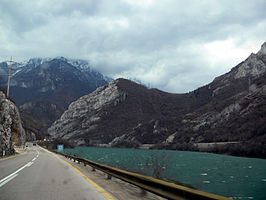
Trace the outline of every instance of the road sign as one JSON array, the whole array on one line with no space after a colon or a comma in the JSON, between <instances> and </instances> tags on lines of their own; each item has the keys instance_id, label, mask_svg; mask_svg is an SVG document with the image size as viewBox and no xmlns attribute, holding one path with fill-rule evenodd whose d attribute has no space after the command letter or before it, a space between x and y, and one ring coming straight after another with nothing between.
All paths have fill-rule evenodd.
<instances>
[{"instance_id":1,"label":"road sign","mask_svg":"<svg viewBox=\"0 0 266 200\"><path fill-rule=\"evenodd\" d=\"M59 151L63 151L63 146L65 145L57 145L58 152Z\"/></svg>"}]
</instances>

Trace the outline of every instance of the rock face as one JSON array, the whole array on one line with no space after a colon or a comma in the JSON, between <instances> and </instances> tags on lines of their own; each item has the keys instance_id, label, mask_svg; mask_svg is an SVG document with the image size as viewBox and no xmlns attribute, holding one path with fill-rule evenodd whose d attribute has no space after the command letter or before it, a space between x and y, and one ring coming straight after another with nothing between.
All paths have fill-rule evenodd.
<instances>
[{"instance_id":1,"label":"rock face","mask_svg":"<svg viewBox=\"0 0 266 200\"><path fill-rule=\"evenodd\" d=\"M9 155L14 153L14 145L20 145L24 144L27 138L27 137L23 128L22 125L19 113L17 108L13 102L6 98L6 96L2 89L0 87L0 156L4 155Z\"/></svg>"},{"instance_id":2,"label":"rock face","mask_svg":"<svg viewBox=\"0 0 266 200\"><path fill-rule=\"evenodd\" d=\"M33 119L30 115L23 111L20 111L20 115L22 120L22 125L25 131L26 135L26 140L29 141L34 141L38 138L39 139L43 139L45 135L46 134L42 131L46 128L45 127L41 127L43 126L37 121Z\"/></svg>"},{"instance_id":3,"label":"rock face","mask_svg":"<svg viewBox=\"0 0 266 200\"><path fill-rule=\"evenodd\" d=\"M186 114L179 125L175 134L175 142L179 141L183 137L182 141L206 142L210 142L214 140L219 141L245 141L260 136L265 138L266 130L266 116L265 118L266 110L266 54L262 54L265 50L266 43L264 43L260 51L256 54L251 54L246 60L235 67L228 73L216 78L213 82L195 91L198 95L199 98L204 91L209 90L209 95L210 100L204 105ZM205 94L205 98L209 96Z\"/></svg>"},{"instance_id":4,"label":"rock face","mask_svg":"<svg viewBox=\"0 0 266 200\"><path fill-rule=\"evenodd\" d=\"M265 51L266 43L264 43L260 51L256 54L252 54L244 61L235 67L229 72L221 76L214 79L211 83L186 94L172 94L160 91L156 89L150 89L125 79L119 79L106 86L99 88L94 92L79 99L71 104L68 109L48 130L50 135L68 140L78 145L100 145L122 147L141 147L148 144L154 148L179 149L193 149L198 143L219 142L228 142L241 143L244 154L249 151L255 154L266 155L266 104L266 58Z\"/></svg>"},{"instance_id":5,"label":"rock face","mask_svg":"<svg viewBox=\"0 0 266 200\"><path fill-rule=\"evenodd\" d=\"M88 61L68 59L61 57L55 58L34 58L22 63L15 63L12 65L16 70L13 71L14 76L12 76L10 95L16 102L20 109L25 113L27 113L37 120L41 127L43 127L42 131L45 132L48 127L57 119L58 119L67 108L71 102L76 100L80 97L93 91L100 86L106 85L111 79L92 69ZM0 73L7 73L7 63L0 63ZM5 87L7 82L6 77L1 76L0 79L0 84Z\"/></svg>"}]
</instances>

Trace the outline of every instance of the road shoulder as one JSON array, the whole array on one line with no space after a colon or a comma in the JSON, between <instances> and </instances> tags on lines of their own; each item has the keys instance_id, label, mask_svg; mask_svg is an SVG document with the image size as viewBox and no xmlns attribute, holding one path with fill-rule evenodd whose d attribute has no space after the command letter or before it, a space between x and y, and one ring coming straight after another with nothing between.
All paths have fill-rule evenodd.
<instances>
[{"instance_id":1,"label":"road shoulder","mask_svg":"<svg viewBox=\"0 0 266 200\"><path fill-rule=\"evenodd\" d=\"M140 188L116 178L112 177L111 179L108 179L106 174L100 171L96 170L97 171L92 171L92 168L89 166L85 166L81 163L79 164L60 155L55 155L57 156L63 160L69 163L84 174L90 179L98 185L100 185L106 192L110 194L118 200L122 200L126 199L137 200L141 199L152 200L164 200L164 198L162 198L152 193L148 192L143 192Z\"/></svg>"}]
</instances>

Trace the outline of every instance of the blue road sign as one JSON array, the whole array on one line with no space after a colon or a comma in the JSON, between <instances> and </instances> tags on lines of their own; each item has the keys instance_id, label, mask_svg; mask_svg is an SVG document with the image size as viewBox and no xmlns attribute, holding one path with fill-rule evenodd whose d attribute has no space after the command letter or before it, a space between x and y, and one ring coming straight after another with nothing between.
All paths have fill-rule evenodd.
<instances>
[{"instance_id":1,"label":"blue road sign","mask_svg":"<svg viewBox=\"0 0 266 200\"><path fill-rule=\"evenodd\" d=\"M59 151L63 151L63 149L64 145L57 145L58 152Z\"/></svg>"}]
</instances>

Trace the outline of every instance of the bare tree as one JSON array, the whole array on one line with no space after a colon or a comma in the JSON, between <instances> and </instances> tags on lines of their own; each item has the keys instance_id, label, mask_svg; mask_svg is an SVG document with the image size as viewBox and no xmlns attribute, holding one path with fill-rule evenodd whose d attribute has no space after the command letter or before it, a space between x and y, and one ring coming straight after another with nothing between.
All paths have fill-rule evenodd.
<instances>
[{"instance_id":1,"label":"bare tree","mask_svg":"<svg viewBox=\"0 0 266 200\"><path fill-rule=\"evenodd\" d=\"M169 161L169 156L164 152L162 153L156 153L158 154L153 153L146 161L145 167L151 170L151 174L153 177L161 179L165 174L169 167L169 165L167 161Z\"/></svg>"}]
</instances>

